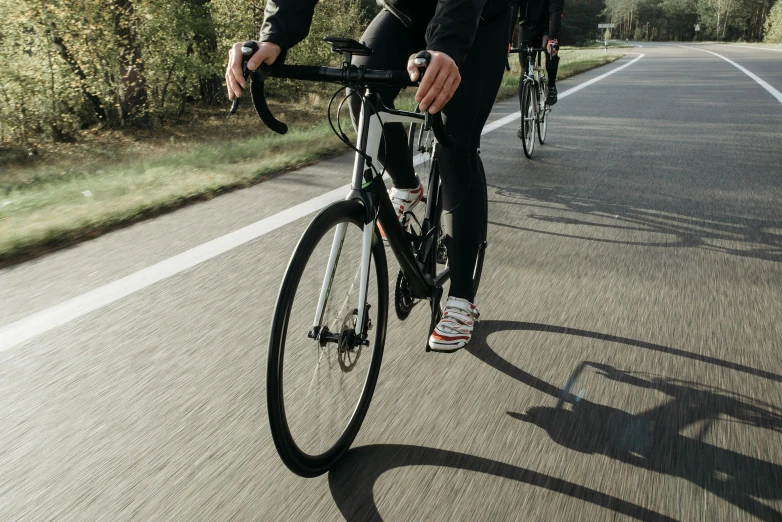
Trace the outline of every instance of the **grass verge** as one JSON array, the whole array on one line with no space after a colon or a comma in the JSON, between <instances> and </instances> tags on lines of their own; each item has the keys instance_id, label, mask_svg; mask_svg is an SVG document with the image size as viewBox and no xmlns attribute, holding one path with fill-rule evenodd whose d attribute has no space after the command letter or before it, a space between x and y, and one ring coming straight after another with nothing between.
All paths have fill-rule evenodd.
<instances>
[{"instance_id":1,"label":"grass verge","mask_svg":"<svg viewBox=\"0 0 782 522\"><path fill-rule=\"evenodd\" d=\"M316 102L310 110L297 115L289 114L293 119L288 134L281 136L265 131L248 138L228 139L205 139L200 143L190 143L185 147L172 147L140 157L131 155L119 161L94 162L82 167L70 165L65 169L58 169L56 165L17 170L6 180L0 178L0 209L0 267L42 254L49 250L96 236L109 230L176 208L193 201L211 198L223 192L252 185L280 173L298 168L345 151L344 145L335 137L324 119L324 103ZM559 80L611 62L623 55L617 52L605 53L601 50L581 50L564 48L561 52ZM515 61L503 80L497 100L517 95L520 65ZM415 106L410 93L399 100L400 107ZM313 125L312 116L321 119Z\"/></svg>"}]
</instances>

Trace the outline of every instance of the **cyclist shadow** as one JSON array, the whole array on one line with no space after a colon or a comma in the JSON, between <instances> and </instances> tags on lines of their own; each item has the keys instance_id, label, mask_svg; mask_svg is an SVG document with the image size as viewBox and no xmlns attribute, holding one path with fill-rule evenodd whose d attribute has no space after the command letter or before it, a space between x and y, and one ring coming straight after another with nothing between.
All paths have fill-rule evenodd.
<instances>
[{"instance_id":1,"label":"cyclist shadow","mask_svg":"<svg viewBox=\"0 0 782 522\"><path fill-rule=\"evenodd\" d=\"M685 479L764 520L780 520L782 513L761 503L758 499L775 500L782 498L782 466L712 445L703 440L715 421L719 418L782 433L782 410L725 391L674 379L622 371L607 365L585 361L573 375L578 375L586 367L594 368L600 377L666 394L670 400L662 405L636 415L578 398L519 369L493 351L485 341L490 333L506 330L543 330L602 339L696 359L780 382L782 376L717 359L689 353L663 346L586 331L542 325L501 321L486 321L481 328L476 329L478 343L472 342L468 351L494 368L557 399L556 407L535 406L522 413L508 413L511 417L534 424L546 430L552 440L566 448L583 453L599 454L649 470ZM696 439L681 435L683 429L703 423ZM566 402L572 404L571 410L565 407Z\"/></svg>"},{"instance_id":2,"label":"cyclist shadow","mask_svg":"<svg viewBox=\"0 0 782 522\"><path fill-rule=\"evenodd\" d=\"M655 247L698 248L726 254L775 262L782 262L782 235L777 232L782 226L779 220L754 218L724 214L708 213L685 215L677 208L648 208L648 201L643 205L619 204L579 195L574 195L560 189L545 187L533 187L519 188L493 185L495 199L490 199L490 203L504 205L516 205L542 211L527 216L539 222L592 227L596 230L617 230L636 234L645 232L670 236L669 241L631 241L601 237L588 237L559 232L548 229L523 227L494 221L493 225L524 231L603 243ZM564 210L577 216L569 218L547 215L540 212L552 210ZM608 223L607 216L615 216Z\"/></svg>"}]
</instances>

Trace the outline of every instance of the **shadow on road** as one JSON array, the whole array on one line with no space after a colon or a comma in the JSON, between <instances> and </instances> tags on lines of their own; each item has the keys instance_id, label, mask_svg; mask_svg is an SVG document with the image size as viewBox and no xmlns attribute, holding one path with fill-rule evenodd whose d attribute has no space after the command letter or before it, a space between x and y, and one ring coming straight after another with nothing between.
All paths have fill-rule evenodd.
<instances>
[{"instance_id":1,"label":"shadow on road","mask_svg":"<svg viewBox=\"0 0 782 522\"><path fill-rule=\"evenodd\" d=\"M561 390L557 387L540 380L524 372L503 359L488 346L487 337L493 333L503 331L537 331L591 338L664 353L714 365L759 377L782 383L782 375L705 355L690 352L653 343L585 330L535 323L495 320L485 320L477 324L473 337L473 341L467 346L466 350L490 366L526 384L555 397L559 397Z\"/></svg>"},{"instance_id":2,"label":"shadow on road","mask_svg":"<svg viewBox=\"0 0 782 522\"><path fill-rule=\"evenodd\" d=\"M580 485L527 469L492 460L451 451L417 446L397 445L370 445L350 450L340 463L329 474L329 484L334 499L342 514L348 522L382 521L373 496L373 487L380 476L393 469L409 466L430 466L472 471L513 480L543 488L594 504L638 520L663 522L676 520L640 506Z\"/></svg>"},{"instance_id":3,"label":"shadow on road","mask_svg":"<svg viewBox=\"0 0 782 522\"><path fill-rule=\"evenodd\" d=\"M653 409L634 415L615 408L598 404L582 399L572 401L572 411L562 407L532 407L522 414L508 412L511 417L534 424L547 431L552 440L569 449L584 453L604 455L649 470L685 479L763 520L780 520L782 513L761 503L758 499L775 500L782 498L782 466L706 443L704 439L714 422L721 418L782 433L782 417L778 411L770 411L750 402L732 396L727 392L657 376L641 376L600 364L586 363L600 370L602 376L620 382L665 393L672 399ZM701 424L696 440L681 434L684 428Z\"/></svg>"},{"instance_id":4,"label":"shadow on road","mask_svg":"<svg viewBox=\"0 0 782 522\"><path fill-rule=\"evenodd\" d=\"M568 193L566 189L543 187L518 188L493 186L496 195L505 200L489 200L490 204L513 204L533 209L565 211L580 216L576 218L546 215L540 212L531 214L527 217L538 221L618 230L636 233L645 232L672 236L672 240L663 242L639 242L600 238L587 237L496 222L489 222L493 225L522 231L613 244L656 247L680 247L699 248L727 254L782 263L782 221L721 214L693 212L702 204L695 202L688 204L685 200L668 211L661 209L643 209L640 205L618 204ZM687 208L691 215L680 214L682 208ZM605 223L608 218L615 223ZM730 244L740 245L733 248Z\"/></svg>"},{"instance_id":5,"label":"shadow on road","mask_svg":"<svg viewBox=\"0 0 782 522\"><path fill-rule=\"evenodd\" d=\"M486 340L494 332L509 330L537 330L600 339L698 360L782 383L782 376L734 363L650 343L587 331L546 325L505 321L485 321L476 328L476 334L467 351L495 369L558 400L556 407L537 406L522 413L508 413L511 417L534 424L546 430L552 440L566 448L584 453L597 453L649 470L685 479L764 520L781 520L782 514L756 499L776 500L782 498L782 466L712 445L703 440L715 422L720 419L782 433L782 409L717 388L658 376L622 371L600 363L582 362L567 383L568 389L563 390L537 378L513 365L492 350ZM615 408L594 403L572 394L571 390L585 368L594 368L600 377L646 389L662 392L670 397L669 401L648 411L634 415ZM697 438L684 437L681 433L685 428L700 426Z\"/></svg>"},{"instance_id":6,"label":"shadow on road","mask_svg":"<svg viewBox=\"0 0 782 522\"><path fill-rule=\"evenodd\" d=\"M714 421L720 418L782 433L782 410L726 391L662 377L621 371L606 365L589 362L581 363L569 382L573 383L586 367L596 370L601 377L667 394L671 400L637 416L618 409L593 403L540 379L513 365L490 348L487 339L492 333L510 330L542 331L600 339L696 360L782 383L782 376L735 363L651 343L583 330L531 323L489 320L479 323L467 351L493 368L556 399L557 407L538 406L521 413L508 412L511 417L534 424L545 430L553 440L565 448L584 453L597 453L649 470L685 479L764 520L780 520L781 513L761 503L758 499L782 499L782 466L720 448L703 441ZM498 461L446 450L418 446L382 444L353 448L328 475L331 494L346 521L382 521L373 494L374 485L383 474L394 469L411 466L429 466L471 471L513 480L557 492L639 520L652 521L670 521L675 519L638 505L566 480ZM703 423L697 440L680 435L683 429L698 423Z\"/></svg>"}]
</instances>

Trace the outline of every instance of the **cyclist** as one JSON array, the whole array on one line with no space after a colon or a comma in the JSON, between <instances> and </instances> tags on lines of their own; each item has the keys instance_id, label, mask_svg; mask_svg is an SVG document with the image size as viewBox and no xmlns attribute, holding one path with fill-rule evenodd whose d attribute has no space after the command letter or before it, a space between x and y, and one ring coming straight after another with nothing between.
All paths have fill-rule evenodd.
<instances>
[{"instance_id":1,"label":"cyclist","mask_svg":"<svg viewBox=\"0 0 782 522\"><path fill-rule=\"evenodd\" d=\"M436 113L441 110L446 131L455 140L452 148L440 148L438 157L444 208L443 222L451 276L451 285L443 316L430 337L430 346L435 349L458 349L468 344L478 315L473 288L473 274L478 254L482 223L486 211L485 188L479 172L477 152L481 131L489 115L502 78L507 54L507 36L510 25L510 0L377 0L383 8L364 32L362 39L374 52L371 56L354 57L355 64L377 69L407 69L413 82L419 80L413 57L421 50L430 51L431 59L415 97L422 110ZM249 59L248 68L254 70L262 63L271 64L308 35L317 0L267 0L258 51ZM405 226L405 212L411 211L422 199L423 187L414 170L403 124L393 123L384 125L385 155L380 157L393 181L390 196L400 221ZM241 43L235 43L230 53L226 77L229 99L240 96L245 84L241 71ZM386 88L379 92L384 104L391 109L400 88ZM355 119L360 107L357 103L351 107Z\"/></svg>"},{"instance_id":2,"label":"cyclist","mask_svg":"<svg viewBox=\"0 0 782 522\"><path fill-rule=\"evenodd\" d=\"M556 77L559 62L558 49L558 41L560 34L561 22L564 0L515 0L512 9L514 29L518 26L520 30L518 37L519 43L519 48L523 49L528 45L534 47L541 44L546 50L546 68L548 80L548 89L547 104L554 105L557 101ZM519 52L519 58L522 71L524 71L528 63L529 53ZM520 140L522 137L521 125L517 133ZM519 98L521 104L522 89L520 81Z\"/></svg>"}]
</instances>

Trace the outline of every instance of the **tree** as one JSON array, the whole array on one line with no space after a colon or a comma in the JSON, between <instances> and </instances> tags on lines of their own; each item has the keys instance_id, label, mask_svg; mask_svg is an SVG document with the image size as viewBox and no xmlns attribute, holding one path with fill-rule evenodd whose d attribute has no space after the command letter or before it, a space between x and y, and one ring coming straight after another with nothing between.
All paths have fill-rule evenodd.
<instances>
[{"instance_id":1,"label":"tree","mask_svg":"<svg viewBox=\"0 0 782 522\"><path fill-rule=\"evenodd\" d=\"M597 30L597 26L602 20L602 12L604 8L603 0L566 0L563 14L561 36L561 43L564 45L580 45L594 38Z\"/></svg>"},{"instance_id":2,"label":"tree","mask_svg":"<svg viewBox=\"0 0 782 522\"><path fill-rule=\"evenodd\" d=\"M765 32L764 41L771 43L782 43L782 1L777 1L770 10L768 14L765 26Z\"/></svg>"},{"instance_id":3,"label":"tree","mask_svg":"<svg viewBox=\"0 0 782 522\"><path fill-rule=\"evenodd\" d=\"M144 127L149 124L147 109L147 90L141 46L138 36L138 20L136 16L136 8L133 0L114 0L112 8L115 42L117 49L119 66L118 91L118 103L120 122L122 126L128 123Z\"/></svg>"}]
</instances>

